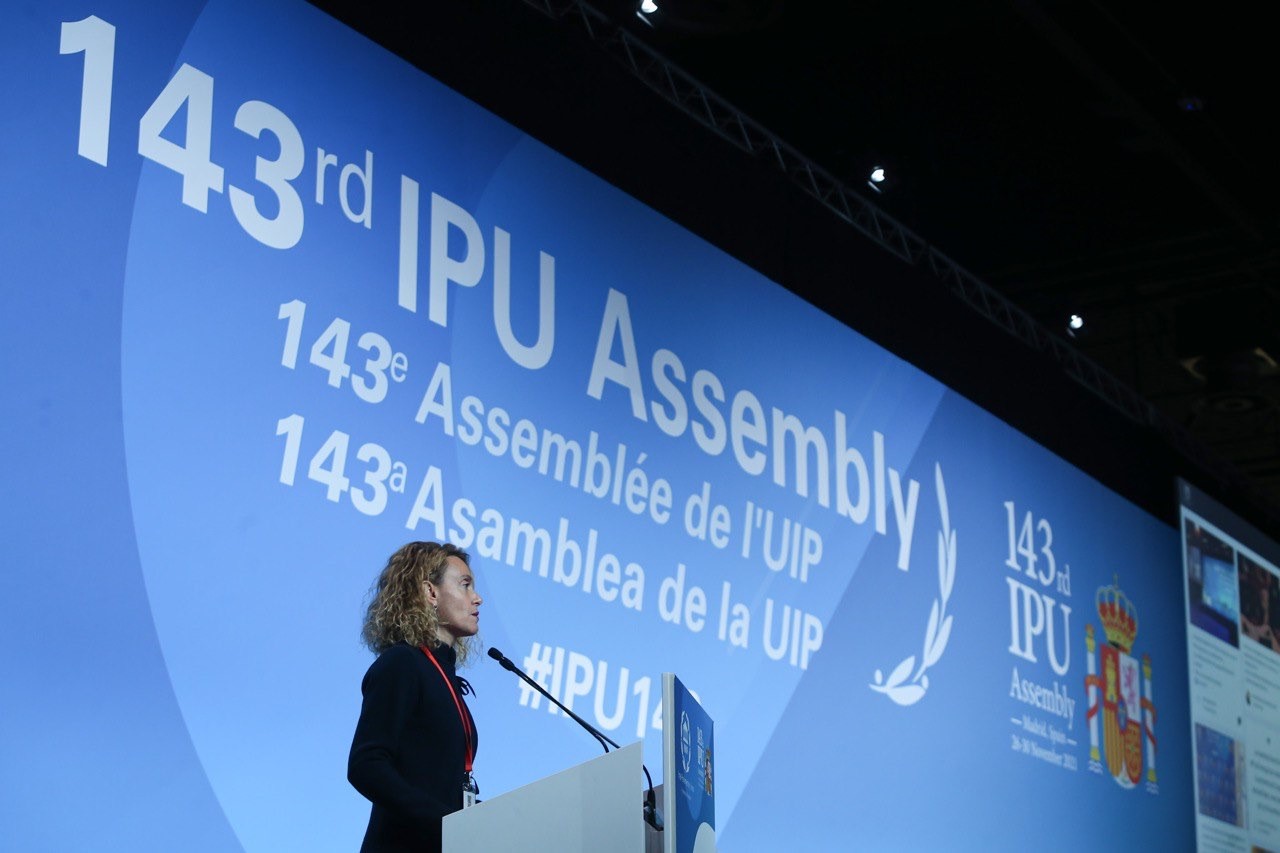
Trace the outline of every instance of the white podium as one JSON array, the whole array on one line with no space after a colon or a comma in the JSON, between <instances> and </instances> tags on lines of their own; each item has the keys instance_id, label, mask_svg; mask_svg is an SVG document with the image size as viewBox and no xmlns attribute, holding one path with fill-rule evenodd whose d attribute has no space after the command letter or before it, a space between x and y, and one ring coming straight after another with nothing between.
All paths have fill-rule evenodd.
<instances>
[{"instance_id":1,"label":"white podium","mask_svg":"<svg viewBox=\"0 0 1280 853\"><path fill-rule=\"evenodd\" d=\"M443 818L443 853L492 853L496 851L528 851L532 853L600 853L644 853L645 837L642 810L642 743L635 743Z\"/></svg>"}]
</instances>

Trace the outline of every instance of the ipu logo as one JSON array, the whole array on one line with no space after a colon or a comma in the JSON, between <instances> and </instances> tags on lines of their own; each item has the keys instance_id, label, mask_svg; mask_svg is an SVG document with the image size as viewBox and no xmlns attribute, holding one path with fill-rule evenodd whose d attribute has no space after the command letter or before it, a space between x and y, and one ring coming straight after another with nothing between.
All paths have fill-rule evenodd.
<instances>
[{"instance_id":1,"label":"ipu logo","mask_svg":"<svg viewBox=\"0 0 1280 853\"><path fill-rule=\"evenodd\" d=\"M682 711L681 717L680 736L680 745L682 766L685 773L689 772L692 758L691 735L691 728L689 718L686 712Z\"/></svg>"}]
</instances>

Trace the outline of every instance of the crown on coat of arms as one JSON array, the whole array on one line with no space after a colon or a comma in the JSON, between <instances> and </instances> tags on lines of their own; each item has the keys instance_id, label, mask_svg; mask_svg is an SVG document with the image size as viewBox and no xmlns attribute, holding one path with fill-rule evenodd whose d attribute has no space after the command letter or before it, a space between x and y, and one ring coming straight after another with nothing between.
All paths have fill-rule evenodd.
<instances>
[{"instance_id":1,"label":"crown on coat of arms","mask_svg":"<svg viewBox=\"0 0 1280 853\"><path fill-rule=\"evenodd\" d=\"M1133 647L1138 629L1138 622L1136 610L1126 595L1118 586L1118 577L1113 585L1099 588L1096 595L1096 608L1109 643L1124 652L1129 653Z\"/></svg>"}]
</instances>

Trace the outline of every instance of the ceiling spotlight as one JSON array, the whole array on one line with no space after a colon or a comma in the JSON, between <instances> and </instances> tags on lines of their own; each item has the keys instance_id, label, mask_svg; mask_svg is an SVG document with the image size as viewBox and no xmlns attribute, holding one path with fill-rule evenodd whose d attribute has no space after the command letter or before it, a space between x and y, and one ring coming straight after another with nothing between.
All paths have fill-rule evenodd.
<instances>
[{"instance_id":1,"label":"ceiling spotlight","mask_svg":"<svg viewBox=\"0 0 1280 853\"><path fill-rule=\"evenodd\" d=\"M636 7L636 17L650 27L655 27L655 19L659 9L655 0L641 0Z\"/></svg>"},{"instance_id":2,"label":"ceiling spotlight","mask_svg":"<svg viewBox=\"0 0 1280 853\"><path fill-rule=\"evenodd\" d=\"M1072 313L1069 317L1067 323L1067 331L1068 335L1074 338L1082 334L1085 324L1083 316L1077 313Z\"/></svg>"},{"instance_id":3,"label":"ceiling spotlight","mask_svg":"<svg viewBox=\"0 0 1280 853\"><path fill-rule=\"evenodd\" d=\"M884 167L876 165L871 171L868 176L867 185L873 190L878 193L883 192L883 188L887 177Z\"/></svg>"}]
</instances>

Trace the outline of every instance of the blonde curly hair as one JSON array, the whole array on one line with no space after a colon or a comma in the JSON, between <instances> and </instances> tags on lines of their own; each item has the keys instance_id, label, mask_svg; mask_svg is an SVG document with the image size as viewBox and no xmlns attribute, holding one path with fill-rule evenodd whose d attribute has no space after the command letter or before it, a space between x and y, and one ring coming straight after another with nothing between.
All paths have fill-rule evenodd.
<instances>
[{"instance_id":1,"label":"blonde curly hair","mask_svg":"<svg viewBox=\"0 0 1280 853\"><path fill-rule=\"evenodd\" d=\"M413 645L438 646L438 617L434 609L426 605L423 588L425 583L440 584L450 557L457 557L469 566L469 554L452 544L418 541L405 544L393 554L371 588L361 634L362 642L376 655L401 641ZM459 665L465 660L469 651L468 638L459 638L453 645Z\"/></svg>"}]
</instances>

